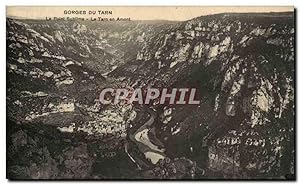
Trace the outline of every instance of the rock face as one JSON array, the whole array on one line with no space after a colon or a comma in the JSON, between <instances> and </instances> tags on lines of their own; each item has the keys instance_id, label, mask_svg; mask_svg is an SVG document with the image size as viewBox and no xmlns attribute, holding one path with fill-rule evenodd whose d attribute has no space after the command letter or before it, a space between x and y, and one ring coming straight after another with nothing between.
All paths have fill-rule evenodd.
<instances>
[{"instance_id":1,"label":"rock face","mask_svg":"<svg viewBox=\"0 0 300 185\"><path fill-rule=\"evenodd\" d=\"M293 14L284 13L282 14L255 14L250 16L246 14L222 14L197 18L180 24L154 37L138 54L135 62L127 63L122 68L118 68L111 74L117 77L127 76L126 81L130 77L129 83L141 87L148 85L168 87L197 87L203 103L195 109L185 106L173 108L171 115L166 116L163 110L168 110L168 107L160 107L162 116L162 130L169 131L171 135L166 142L174 152L175 156L181 156L183 151L176 151L173 144L187 137L191 139L186 145L201 145L202 142L207 143L205 152L200 148L198 152L190 155L208 155L208 162L203 162L210 173L219 173L228 178L258 178L262 176L267 176L271 178L284 178L288 174L293 174L293 157L282 154L286 151L293 152L294 129L294 76L295 72L294 63L294 23ZM191 131L190 127L194 127L199 131Z\"/></svg>"},{"instance_id":2,"label":"rock face","mask_svg":"<svg viewBox=\"0 0 300 185\"><path fill-rule=\"evenodd\" d=\"M157 178L164 179L193 178L200 179L228 178L257 179L268 178L277 179L294 178L294 141L295 105L294 101L295 81L295 33L293 13L270 13L266 14L222 14L199 17L185 22L152 21L121 23L98 23L74 21L52 21L7 19L7 85L8 147L8 177L12 179L40 179ZM200 97L201 105L150 105L157 113L154 126L148 133L154 133L166 148L166 158L153 165L147 160L130 140L130 136L145 121L147 116L142 107L124 104L104 106L97 99L101 89L108 87L129 86L135 88L140 87L174 87L197 88L197 97Z\"/></svg>"}]
</instances>

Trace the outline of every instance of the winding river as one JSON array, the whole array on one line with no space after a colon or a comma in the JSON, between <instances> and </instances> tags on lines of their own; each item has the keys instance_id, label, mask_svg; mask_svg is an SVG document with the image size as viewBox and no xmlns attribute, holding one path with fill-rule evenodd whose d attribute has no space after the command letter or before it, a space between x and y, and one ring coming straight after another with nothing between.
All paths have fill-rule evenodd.
<instances>
[{"instance_id":1,"label":"winding river","mask_svg":"<svg viewBox=\"0 0 300 185\"><path fill-rule=\"evenodd\" d=\"M166 157L165 153L165 149L157 146L152 142L151 141L148 134L156 117L156 113L151 109L146 107L145 108L150 115L150 118L131 135L129 135L129 137L133 142L137 144L139 149L145 156L148 159L154 164L156 164L160 159L164 159ZM127 152L127 153L132 161L138 165L132 156Z\"/></svg>"}]
</instances>

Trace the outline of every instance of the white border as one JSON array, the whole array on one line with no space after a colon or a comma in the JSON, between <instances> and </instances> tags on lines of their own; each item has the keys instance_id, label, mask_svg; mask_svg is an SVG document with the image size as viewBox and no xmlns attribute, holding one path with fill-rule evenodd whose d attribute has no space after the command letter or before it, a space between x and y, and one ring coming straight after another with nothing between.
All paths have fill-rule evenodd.
<instances>
[{"instance_id":1,"label":"white border","mask_svg":"<svg viewBox=\"0 0 300 185\"><path fill-rule=\"evenodd\" d=\"M1 21L0 27L1 37L0 54L1 58L0 69L0 85L1 89L0 94L0 113L2 122L0 123L1 127L0 132L0 143L1 147L0 154L1 157L0 162L0 183L9 183L6 179L6 126L5 128L6 122L6 75L5 71L6 59L5 43L6 39L6 23L5 6L8 5L61 5L59 6L68 5L72 6L77 5L85 6L92 5L96 5L100 6L106 5L123 6L136 5L140 6L169 5L181 5L190 6L188 5L207 6L211 5L216 6L223 6L221 5L230 6L275 6L294 6L299 9L299 0L253 0L249 1L237 0L223 0L225 1L217 0L164 0L166 1L158 0L143 1L141 0L109 0L105 1L93 0L53 0L49 1L33 0L27 0L26 2L23 0L1 0L1 4L0 9L1 15L0 19ZM109 184L130 183L128 182L86 182L89 183L105 183ZM216 182L199 182L195 181L194 183L220 183L224 184L227 183L231 183L230 181ZM299 89L297 91L297 115L299 115L299 106L298 102L299 98ZM297 163L298 165L299 157L299 141L296 141L297 145ZM262 183L267 184L276 183L278 182L254 182L262 185ZM297 17L297 34L299 29L298 27L299 23L299 19ZM299 80L298 75L297 76L297 87L299 88ZM297 68L299 74L300 69L300 65L298 63ZM299 179L299 170L297 165L297 176ZM299 134L299 124L297 127L297 134ZM160 184L163 182L150 182L156 184ZM54 183L52 182L41 182L47 184ZM297 55L299 52L299 47L297 47ZM54 182L60 184L67 182ZM175 182L178 183L188 183L186 182ZM299 36L298 34L297 37L297 44ZM235 183L241 183L239 182L232 182ZM254 183L252 182L245 182L248 183ZM86 183L85 181L80 183ZM165 183L171 183L170 181Z\"/></svg>"}]
</instances>

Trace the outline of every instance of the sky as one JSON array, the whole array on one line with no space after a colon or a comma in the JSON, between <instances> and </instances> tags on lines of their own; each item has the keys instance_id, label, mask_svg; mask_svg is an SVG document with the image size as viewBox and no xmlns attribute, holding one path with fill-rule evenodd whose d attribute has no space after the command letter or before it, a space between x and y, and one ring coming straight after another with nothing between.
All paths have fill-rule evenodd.
<instances>
[{"instance_id":1,"label":"sky","mask_svg":"<svg viewBox=\"0 0 300 185\"><path fill-rule=\"evenodd\" d=\"M120 17L124 18L128 18L128 17L132 20L165 20L182 21L205 15L221 13L228 13L233 12L237 13L260 12L278 12L293 11L295 7L289 6L272 6L268 7L250 6L249 7L243 6L228 6L224 7L210 6L182 6L176 7L164 6L138 6L125 6L121 7L115 6L114 7L108 6L86 6L88 7L78 6L24 6L6 6L6 13L8 17L14 17L36 19L45 19L45 17L75 17L88 18L92 17L115 18ZM86 11L86 15L65 15L64 12L66 10L71 10ZM99 11L97 10L106 11L111 11L114 13L111 15L89 15L88 12L91 11Z\"/></svg>"}]
</instances>

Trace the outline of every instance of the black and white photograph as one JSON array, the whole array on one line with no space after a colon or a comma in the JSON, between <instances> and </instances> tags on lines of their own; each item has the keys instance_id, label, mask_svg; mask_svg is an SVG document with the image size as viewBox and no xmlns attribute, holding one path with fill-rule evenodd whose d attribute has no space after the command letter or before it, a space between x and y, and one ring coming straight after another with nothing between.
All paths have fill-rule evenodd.
<instances>
[{"instance_id":1,"label":"black and white photograph","mask_svg":"<svg viewBox=\"0 0 300 185\"><path fill-rule=\"evenodd\" d=\"M6 6L6 124L6 146L6 177L9 181L20 180L162 180L283 180L296 180L296 40L296 9L292 6Z\"/></svg>"}]
</instances>

